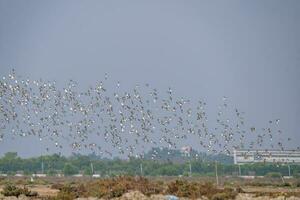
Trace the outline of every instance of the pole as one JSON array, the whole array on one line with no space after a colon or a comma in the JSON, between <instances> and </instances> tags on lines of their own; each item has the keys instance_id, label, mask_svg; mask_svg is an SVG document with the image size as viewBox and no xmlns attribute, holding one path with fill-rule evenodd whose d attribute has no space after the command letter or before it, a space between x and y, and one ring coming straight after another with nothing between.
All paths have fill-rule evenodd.
<instances>
[{"instance_id":1,"label":"pole","mask_svg":"<svg viewBox=\"0 0 300 200\"><path fill-rule=\"evenodd\" d=\"M94 173L94 169L92 161L90 164L91 166L91 170L93 176Z\"/></svg>"},{"instance_id":2,"label":"pole","mask_svg":"<svg viewBox=\"0 0 300 200\"><path fill-rule=\"evenodd\" d=\"M290 165L288 165L288 172L289 178L291 176L291 172Z\"/></svg>"},{"instance_id":3,"label":"pole","mask_svg":"<svg viewBox=\"0 0 300 200\"><path fill-rule=\"evenodd\" d=\"M241 167L238 163L239 172L239 176L241 176Z\"/></svg>"},{"instance_id":4,"label":"pole","mask_svg":"<svg viewBox=\"0 0 300 200\"><path fill-rule=\"evenodd\" d=\"M217 187L219 184L218 174L217 161L215 161L215 162L215 169L216 181Z\"/></svg>"},{"instance_id":5,"label":"pole","mask_svg":"<svg viewBox=\"0 0 300 200\"><path fill-rule=\"evenodd\" d=\"M143 166L141 162L140 164L140 171L142 177L143 175Z\"/></svg>"},{"instance_id":6,"label":"pole","mask_svg":"<svg viewBox=\"0 0 300 200\"><path fill-rule=\"evenodd\" d=\"M41 166L42 174L44 174L44 169L43 156L42 147L43 147L41 143ZM41 139L40 140L41 142Z\"/></svg>"},{"instance_id":7,"label":"pole","mask_svg":"<svg viewBox=\"0 0 300 200\"><path fill-rule=\"evenodd\" d=\"M44 174L44 168L43 157L42 160L41 166L42 174Z\"/></svg>"},{"instance_id":8,"label":"pole","mask_svg":"<svg viewBox=\"0 0 300 200\"><path fill-rule=\"evenodd\" d=\"M190 178L192 175L192 170L191 161L189 161L189 166L190 174Z\"/></svg>"},{"instance_id":9,"label":"pole","mask_svg":"<svg viewBox=\"0 0 300 200\"><path fill-rule=\"evenodd\" d=\"M284 185L285 181L282 175L280 173L280 176Z\"/></svg>"}]
</instances>

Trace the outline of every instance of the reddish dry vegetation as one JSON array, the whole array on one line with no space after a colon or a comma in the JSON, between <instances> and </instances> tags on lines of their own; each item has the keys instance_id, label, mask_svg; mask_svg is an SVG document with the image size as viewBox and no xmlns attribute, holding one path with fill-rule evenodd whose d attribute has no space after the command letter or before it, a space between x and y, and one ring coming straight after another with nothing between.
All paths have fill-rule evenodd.
<instances>
[{"instance_id":1,"label":"reddish dry vegetation","mask_svg":"<svg viewBox=\"0 0 300 200\"><path fill-rule=\"evenodd\" d=\"M148 196L154 194L158 194L162 193L164 189L163 187L163 183L150 181L148 179L140 177L136 178L132 177L116 177L118 178L104 179L93 181L88 182L81 184L70 184L66 185L58 184L53 184L52 188L61 190L60 191L57 196L65 196L68 194L74 197L90 197L88 196L103 198L107 199L115 197L120 197L125 193L129 191L133 191L134 190L139 191Z\"/></svg>"},{"instance_id":2,"label":"reddish dry vegetation","mask_svg":"<svg viewBox=\"0 0 300 200\"><path fill-rule=\"evenodd\" d=\"M11 180L10 185L4 183L2 186L2 193L6 196L18 196L22 194L26 196L34 196L30 190L37 192L41 199L56 200L70 200L79 197L96 197L104 199L109 199L129 194L133 191L140 192L141 195L150 196L158 194L161 195L174 195L180 197L185 197L191 199L195 199L203 197L212 200L222 200L233 199L240 193L245 193L254 197L260 197L264 196L268 199L281 196L286 197L294 196L299 197L300 193L299 182L296 180L287 184L281 184L280 187L272 182L269 184L264 183L262 187L260 182L257 180L257 186L253 186L253 182L249 185L240 181L234 182L230 182L230 185L224 183L223 187L218 187L209 180L205 179L194 179L190 180L184 179L168 179L164 178L156 179L149 179L142 177L120 176L120 177L101 179L71 179L37 180L33 183L28 184L28 181L24 180ZM242 185L243 189L238 186ZM46 190L42 194L42 190Z\"/></svg>"},{"instance_id":3,"label":"reddish dry vegetation","mask_svg":"<svg viewBox=\"0 0 300 200\"><path fill-rule=\"evenodd\" d=\"M210 199L219 199L216 197L219 197L223 199L234 199L236 196L238 192L235 188L235 190L231 188L226 188L222 189L218 188L211 183L210 182L202 183L194 182L190 182L181 180L177 180L174 182L172 182L167 185L167 189L166 192L170 194L173 194L180 197L188 197L194 199L204 196L209 198ZM239 191L241 191L240 188Z\"/></svg>"},{"instance_id":4,"label":"reddish dry vegetation","mask_svg":"<svg viewBox=\"0 0 300 200\"><path fill-rule=\"evenodd\" d=\"M28 189L28 188L24 186L25 187L17 187L11 184L7 184L3 189L1 192L4 196L14 196L19 197L17 196L24 195L30 197L34 197L38 195L37 192L33 192Z\"/></svg>"},{"instance_id":5,"label":"reddish dry vegetation","mask_svg":"<svg viewBox=\"0 0 300 200\"><path fill-rule=\"evenodd\" d=\"M97 197L101 198L108 199L121 196L126 193L132 191L139 191L145 195L148 196L155 194L170 194L175 195L179 197L186 197L194 199L204 196L208 197L210 199L234 199L237 194L236 190L229 188L222 189L218 188L211 183L205 183L191 182L184 180L178 180L166 183L159 181L151 181L145 178L141 177L129 177L126 176L109 179L104 179L95 181L87 182L83 184L55 185L53 185L53 188L61 190L60 191L55 199L73 199L79 197Z\"/></svg>"}]
</instances>

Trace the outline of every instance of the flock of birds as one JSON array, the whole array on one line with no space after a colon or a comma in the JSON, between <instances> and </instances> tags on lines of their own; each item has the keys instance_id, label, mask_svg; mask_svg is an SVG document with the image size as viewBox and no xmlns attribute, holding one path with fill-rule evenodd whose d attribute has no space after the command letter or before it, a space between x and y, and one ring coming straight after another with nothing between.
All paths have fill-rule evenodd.
<instances>
[{"instance_id":1,"label":"flock of birds","mask_svg":"<svg viewBox=\"0 0 300 200\"><path fill-rule=\"evenodd\" d=\"M206 109L207 104L201 100L194 102L186 98L176 98L172 89L168 88L166 92L161 92L148 84L142 85L137 85L129 91L123 91L119 81L110 90L106 85L108 77L106 73L104 80L84 90L80 90L76 81L71 80L63 87L58 87L56 83L42 80L35 80L25 79L20 76L17 76L13 69L10 74L0 79L0 141L9 138L37 137L41 141L47 141L60 151L66 148L70 148L74 151L88 150L104 156L112 156L116 153L120 155L142 157L147 148L155 147L177 149L184 145L190 145L197 149L203 149L210 153L220 153L231 154L232 150L244 148L250 149L259 148L265 148L267 143L271 149L284 149L284 136L279 127L280 119L270 120L264 129L246 125L245 112L241 112L236 108L230 108L227 97L223 97L222 102L218 109L215 120L209 120ZM154 151L151 159L155 159L157 155ZM48 152L50 149L45 147Z\"/></svg>"}]
</instances>

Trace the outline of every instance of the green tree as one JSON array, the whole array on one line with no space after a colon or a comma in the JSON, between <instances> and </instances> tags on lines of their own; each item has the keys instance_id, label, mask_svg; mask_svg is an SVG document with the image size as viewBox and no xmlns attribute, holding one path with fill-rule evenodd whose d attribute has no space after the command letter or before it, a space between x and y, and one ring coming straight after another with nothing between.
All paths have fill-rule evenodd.
<instances>
[{"instance_id":1,"label":"green tree","mask_svg":"<svg viewBox=\"0 0 300 200\"><path fill-rule=\"evenodd\" d=\"M85 167L84 170L84 175L92 175L92 171L91 167Z\"/></svg>"},{"instance_id":2,"label":"green tree","mask_svg":"<svg viewBox=\"0 0 300 200\"><path fill-rule=\"evenodd\" d=\"M64 175L68 175L66 176L70 175L74 175L74 174L78 173L78 168L70 163L66 163L64 166L63 171Z\"/></svg>"},{"instance_id":3,"label":"green tree","mask_svg":"<svg viewBox=\"0 0 300 200\"><path fill-rule=\"evenodd\" d=\"M13 160L17 158L18 157L17 152L9 152L5 153L5 154L3 159L9 160Z\"/></svg>"}]
</instances>

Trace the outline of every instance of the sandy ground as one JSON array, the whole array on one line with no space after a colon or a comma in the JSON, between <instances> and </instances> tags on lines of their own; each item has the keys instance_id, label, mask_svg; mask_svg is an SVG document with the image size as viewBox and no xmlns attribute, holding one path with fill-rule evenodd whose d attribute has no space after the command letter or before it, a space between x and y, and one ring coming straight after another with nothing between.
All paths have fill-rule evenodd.
<instances>
[{"instance_id":1,"label":"sandy ground","mask_svg":"<svg viewBox=\"0 0 300 200\"><path fill-rule=\"evenodd\" d=\"M30 190L33 191L37 192L40 196L56 196L56 195L59 191L60 190L52 189L51 190L50 185L36 185L38 186L29 187Z\"/></svg>"}]
</instances>

